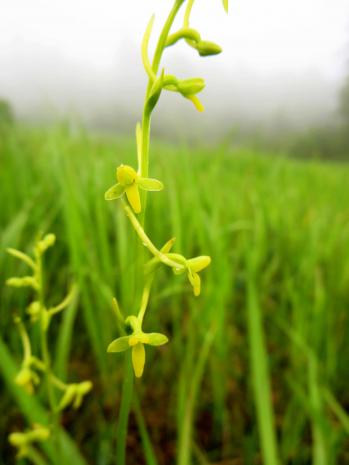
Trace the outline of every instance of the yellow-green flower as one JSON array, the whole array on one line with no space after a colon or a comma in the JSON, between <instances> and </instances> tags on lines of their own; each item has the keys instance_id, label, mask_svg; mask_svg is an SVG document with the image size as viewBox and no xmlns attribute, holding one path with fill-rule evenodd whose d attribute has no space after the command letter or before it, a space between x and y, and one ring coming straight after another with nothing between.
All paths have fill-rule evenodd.
<instances>
[{"instance_id":1,"label":"yellow-green flower","mask_svg":"<svg viewBox=\"0 0 349 465\"><path fill-rule=\"evenodd\" d=\"M139 379L142 375L144 370L145 360L145 350L144 345L147 344L153 346L160 346L168 342L168 338L164 335L160 333L145 333L142 331L140 323L137 317L131 316L126 319L126 322L132 327L134 332L130 335L120 337L111 342L107 348L107 352L122 352L132 348L132 360L135 376Z\"/></svg>"},{"instance_id":2,"label":"yellow-green flower","mask_svg":"<svg viewBox=\"0 0 349 465\"><path fill-rule=\"evenodd\" d=\"M25 432L14 432L9 435L8 438L10 444L18 449L17 458L25 458L31 447L33 443L46 441L50 436L50 430L43 426L39 425L35 425L33 429Z\"/></svg>"},{"instance_id":3,"label":"yellow-green flower","mask_svg":"<svg viewBox=\"0 0 349 465\"><path fill-rule=\"evenodd\" d=\"M193 288L194 295L199 297L201 290L201 279L198 273L207 267L211 262L211 258L208 256L199 256L191 259L187 259L183 256L179 254L173 253L167 253L166 256L177 263L182 266L177 268L173 268L174 274L180 274L186 271L188 279Z\"/></svg>"},{"instance_id":4,"label":"yellow-green flower","mask_svg":"<svg viewBox=\"0 0 349 465\"><path fill-rule=\"evenodd\" d=\"M208 266L211 262L211 258L208 256L199 256L194 258L186 260L187 271L187 275L190 282L193 288L194 295L199 297L201 290L201 279L198 273Z\"/></svg>"},{"instance_id":5,"label":"yellow-green flower","mask_svg":"<svg viewBox=\"0 0 349 465\"><path fill-rule=\"evenodd\" d=\"M69 384L66 389L63 395L58 408L59 410L63 410L70 405L72 405L74 409L77 409L81 406L84 396L90 392L93 386L91 381L87 380L80 383Z\"/></svg>"},{"instance_id":6,"label":"yellow-green flower","mask_svg":"<svg viewBox=\"0 0 349 465\"><path fill-rule=\"evenodd\" d=\"M173 265L166 264L172 267L174 273L178 275L187 272L188 279L193 288L194 295L199 297L201 290L201 279L198 273L210 265L212 259L208 256L200 256L189 259L186 259L183 255L176 253L169 253L175 241L175 238L171 238L160 250L160 252L173 262ZM162 259L157 257L155 257L149 261L145 267L146 273L150 273L154 272L157 266L161 263ZM177 263L179 267L175 267Z\"/></svg>"},{"instance_id":7,"label":"yellow-green flower","mask_svg":"<svg viewBox=\"0 0 349 465\"><path fill-rule=\"evenodd\" d=\"M116 178L118 182L105 192L105 200L112 200L120 198L124 194L126 194L127 199L135 213L141 213L141 204L139 190L140 188L146 191L159 191L163 189L163 184L158 180L151 178L145 178L140 176L131 166L125 165L120 165L116 171Z\"/></svg>"},{"instance_id":8,"label":"yellow-green flower","mask_svg":"<svg viewBox=\"0 0 349 465\"><path fill-rule=\"evenodd\" d=\"M33 394L35 389L36 388L34 387L40 383L40 379L36 372L32 370L30 364L24 364L16 376L14 382L19 386L23 387L28 394Z\"/></svg>"}]
</instances>

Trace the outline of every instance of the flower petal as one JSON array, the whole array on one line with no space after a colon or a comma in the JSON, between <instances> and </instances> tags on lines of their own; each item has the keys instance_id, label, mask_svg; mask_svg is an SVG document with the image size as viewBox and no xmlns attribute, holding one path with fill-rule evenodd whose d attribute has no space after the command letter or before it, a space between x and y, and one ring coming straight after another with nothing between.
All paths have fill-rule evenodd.
<instances>
[{"instance_id":1,"label":"flower petal","mask_svg":"<svg viewBox=\"0 0 349 465\"><path fill-rule=\"evenodd\" d=\"M132 349L132 361L135 374L136 377L139 378L142 376L144 368L145 362L145 352L144 345L141 343L137 343Z\"/></svg>"},{"instance_id":2,"label":"flower petal","mask_svg":"<svg viewBox=\"0 0 349 465\"><path fill-rule=\"evenodd\" d=\"M164 334L158 333L148 333L146 334L147 338L147 342L146 343L153 346L160 346L167 343L168 342L168 338Z\"/></svg>"},{"instance_id":3,"label":"flower petal","mask_svg":"<svg viewBox=\"0 0 349 465\"><path fill-rule=\"evenodd\" d=\"M192 102L195 107L199 112L203 112L204 111L204 107L200 100L199 99L196 95L189 95L185 97L187 98Z\"/></svg>"},{"instance_id":4,"label":"flower petal","mask_svg":"<svg viewBox=\"0 0 349 465\"><path fill-rule=\"evenodd\" d=\"M137 173L136 172L131 166L127 165L120 165L116 170L116 176L117 180L121 185L126 186L131 185L135 181L137 177Z\"/></svg>"},{"instance_id":5,"label":"flower petal","mask_svg":"<svg viewBox=\"0 0 349 465\"><path fill-rule=\"evenodd\" d=\"M138 177L137 182L138 186L144 190L149 191L161 191L164 187L163 183L157 179L151 178Z\"/></svg>"},{"instance_id":6,"label":"flower petal","mask_svg":"<svg viewBox=\"0 0 349 465\"><path fill-rule=\"evenodd\" d=\"M119 183L117 183L107 190L104 195L106 201L107 200L112 200L120 198L123 194L125 190L124 186L123 186Z\"/></svg>"},{"instance_id":7,"label":"flower petal","mask_svg":"<svg viewBox=\"0 0 349 465\"><path fill-rule=\"evenodd\" d=\"M76 384L71 384L66 388L65 392L62 397L59 404L58 409L60 411L64 410L67 407L73 402L76 395Z\"/></svg>"},{"instance_id":8,"label":"flower petal","mask_svg":"<svg viewBox=\"0 0 349 465\"><path fill-rule=\"evenodd\" d=\"M187 264L192 271L194 272L198 272L202 270L208 266L211 262L211 258L208 256L200 256L190 259L187 260Z\"/></svg>"},{"instance_id":9,"label":"flower petal","mask_svg":"<svg viewBox=\"0 0 349 465\"><path fill-rule=\"evenodd\" d=\"M188 270L188 278L193 288L193 291L195 296L199 296L201 291L201 279L199 275L195 272L190 272L190 270Z\"/></svg>"},{"instance_id":10,"label":"flower petal","mask_svg":"<svg viewBox=\"0 0 349 465\"><path fill-rule=\"evenodd\" d=\"M125 192L128 200L132 208L136 214L140 213L141 211L141 205L139 192L138 185L135 183L132 184L126 187Z\"/></svg>"},{"instance_id":11,"label":"flower petal","mask_svg":"<svg viewBox=\"0 0 349 465\"><path fill-rule=\"evenodd\" d=\"M116 339L110 343L107 349L107 352L121 352L127 350L129 347L129 342L130 336L123 336L121 337Z\"/></svg>"}]
</instances>

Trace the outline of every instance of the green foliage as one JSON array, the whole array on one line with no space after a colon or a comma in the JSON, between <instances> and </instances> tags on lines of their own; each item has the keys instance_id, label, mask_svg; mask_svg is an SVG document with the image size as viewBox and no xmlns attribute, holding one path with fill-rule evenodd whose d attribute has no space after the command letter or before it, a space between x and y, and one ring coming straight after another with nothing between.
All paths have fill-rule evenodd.
<instances>
[{"instance_id":1,"label":"green foliage","mask_svg":"<svg viewBox=\"0 0 349 465\"><path fill-rule=\"evenodd\" d=\"M328 464L346 463L348 446L347 387L349 281L348 166L328 163L299 161L248 151L230 152L226 147L198 148L173 147L154 141L152 152L154 177L161 179L166 187L161 194L154 194L147 208L147 230L162 254L171 253L172 239L163 247L164 237L176 236L176 245L187 258L197 256L198 248L211 251L212 261L199 299L194 298L185 272L173 279L171 270L162 266L158 271L144 331L153 330L166 334L172 342L158 348L146 346L148 369L144 372L142 385L132 386L148 407L143 411L132 396L127 400L135 410L128 436L128 462L139 465L144 459L143 446L150 461L156 456L159 465L177 462L175 440L180 442L183 456L186 444L194 442L193 463L203 457L208 462L228 461L238 457L244 463L259 462L263 436L268 448L271 435L267 420L257 420L257 405L269 398L274 411L280 463L315 463L313 458L325 450ZM48 252L45 269L49 309L61 300L61 290L69 286L69 276L73 273L79 287L79 300L64 311L50 326L49 348L56 374L68 373L76 379L92 379L95 387L73 419L68 410L64 415L65 428L78 443L88 463L115 464L113 442L115 436L114 407L125 372L119 355L105 356L106 347L114 338L119 325L108 308L115 291L122 310L134 309L137 301L135 276L128 271L137 267L135 248L130 243L134 230L114 202L104 201L105 179L114 182L115 154L120 154L119 162L132 165L137 145L132 140L93 136L78 128L64 124L45 130L27 130L17 126L2 139L0 180L1 280L27 274L27 266L5 253L6 246L22 250L35 240L38 225L56 232L59 241ZM47 424L48 418L40 400L28 395L13 382L19 366L19 339L9 310L16 309L24 321L32 293L30 287L19 290L3 287L1 294L0 371L8 386L1 397L2 409L10 413L1 419L3 463L11 463L13 450L7 444L6 433L21 429L19 410L33 423ZM263 352L269 375L269 396L264 373L260 380L253 366L259 364L260 344L247 322L255 310L252 297L256 297L261 324L265 332ZM78 463L76 448L73 456L71 439L65 436L62 447L67 465ZM128 349L124 366L132 373L131 353ZM20 410L10 408L9 394L16 402ZM34 346L38 348L39 340L35 331L31 336ZM18 358L10 357L2 339ZM137 431L142 431L142 447ZM252 349L257 361L252 363Z\"/></svg>"}]
</instances>

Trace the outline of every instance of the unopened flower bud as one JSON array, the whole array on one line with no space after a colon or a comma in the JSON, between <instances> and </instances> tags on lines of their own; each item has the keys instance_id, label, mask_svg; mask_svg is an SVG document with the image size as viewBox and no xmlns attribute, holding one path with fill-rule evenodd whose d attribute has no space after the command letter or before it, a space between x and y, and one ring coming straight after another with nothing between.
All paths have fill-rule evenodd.
<instances>
[{"instance_id":1,"label":"unopened flower bud","mask_svg":"<svg viewBox=\"0 0 349 465\"><path fill-rule=\"evenodd\" d=\"M39 315L41 310L41 306L39 302L38 301L34 301L29 305L27 309L27 313L30 315L31 319L32 322L36 321Z\"/></svg>"},{"instance_id":2,"label":"unopened flower bud","mask_svg":"<svg viewBox=\"0 0 349 465\"><path fill-rule=\"evenodd\" d=\"M31 383L31 377L32 379L31 370L28 368L22 368L15 378L15 382L16 384L21 386L25 386L29 383Z\"/></svg>"},{"instance_id":3,"label":"unopened flower bud","mask_svg":"<svg viewBox=\"0 0 349 465\"><path fill-rule=\"evenodd\" d=\"M54 234L50 233L51 234L47 234L42 240L37 243L36 247L39 253L41 254L45 252L49 247L53 246L56 240L56 236Z\"/></svg>"},{"instance_id":4,"label":"unopened flower bud","mask_svg":"<svg viewBox=\"0 0 349 465\"><path fill-rule=\"evenodd\" d=\"M35 278L30 276L25 276L27 277L14 277L7 279L6 284L13 287L32 287L36 290L38 288L38 284L36 279Z\"/></svg>"},{"instance_id":5,"label":"unopened flower bud","mask_svg":"<svg viewBox=\"0 0 349 465\"><path fill-rule=\"evenodd\" d=\"M11 433L8 437L8 439L11 445L17 447L23 447L27 442L26 436L25 433L15 432L13 433Z\"/></svg>"},{"instance_id":6,"label":"unopened flower bud","mask_svg":"<svg viewBox=\"0 0 349 465\"><path fill-rule=\"evenodd\" d=\"M222 52L222 48L219 45L209 41L199 41L196 45L195 47L197 50L200 56L207 56L216 55Z\"/></svg>"}]
</instances>

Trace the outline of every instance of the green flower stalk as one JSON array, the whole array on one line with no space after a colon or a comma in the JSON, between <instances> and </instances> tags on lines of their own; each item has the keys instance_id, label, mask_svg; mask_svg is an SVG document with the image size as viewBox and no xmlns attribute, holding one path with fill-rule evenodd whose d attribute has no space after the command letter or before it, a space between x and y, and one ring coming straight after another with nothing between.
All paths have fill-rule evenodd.
<instances>
[{"instance_id":1,"label":"green flower stalk","mask_svg":"<svg viewBox=\"0 0 349 465\"><path fill-rule=\"evenodd\" d=\"M175 0L167 19L159 36L153 57L150 59L148 49L155 17L152 16L146 28L141 47L142 60L148 80L143 109L142 122L136 124L137 162L137 170L127 165L120 165L116 171L117 183L106 191L105 199L109 201L116 200L123 210L140 240L151 256L137 273L142 273L138 281L144 284L139 304L139 310L137 315L133 312L124 319L116 299L113 299L113 306L120 334L118 338L111 342L107 348L107 352L119 352L132 351L132 363L135 376L139 378L143 375L145 362L145 345L160 346L168 342L167 336L157 332L144 332L143 327L144 319L148 305L152 284L158 269L163 265L172 269L175 275L186 274L195 296L199 296L201 291L201 279L199 272L208 267L211 261L210 257L205 255L187 259L182 254L170 252L175 240L171 238L160 250L148 236L144 228L148 191L160 191L164 188L162 182L149 177L149 153L151 120L152 114L161 95L167 91L178 93L182 97L190 101L198 111L202 112L204 108L198 96L205 86L204 80L199 77L180 78L166 73L164 68L159 71L162 56L165 50L182 39L202 57L219 54L222 50L220 46L203 38L201 34L190 26L189 22L194 0ZM130 371L127 367L123 386L118 431L116 461L117 465L124 465L127 430L127 421L132 399L132 382ZM179 30L171 32L174 21L181 7L186 2L186 9L184 13L183 25ZM223 7L228 11L228 0L223 0Z\"/></svg>"},{"instance_id":2,"label":"green flower stalk","mask_svg":"<svg viewBox=\"0 0 349 465\"><path fill-rule=\"evenodd\" d=\"M166 48L175 44L178 40L183 39L202 56L214 55L221 52L221 48L215 43L202 39L198 31L189 27L189 18L194 1L188 0L183 26L179 31L169 34L174 19L185 0L176 0L159 38L152 63L148 55L148 46L154 20L154 15L149 22L144 35L142 46L142 60L149 79L145 99L142 124L137 124L136 131L138 170L126 165L120 165L116 171L117 183L107 190L105 194L105 200L114 200L121 199L121 204L134 229L144 245L154 257L146 266L144 270L154 272L154 265L164 264L172 268L175 274L186 273L195 295L200 295L201 289L201 279L198 273L208 266L211 260L209 256L201 256L190 259L186 259L183 255L157 249L143 229L147 191L159 191L163 189L163 182L148 177L149 163L149 153L150 121L152 113L163 90L175 92L190 100L199 111L203 111L203 106L196 95L203 90L205 84L202 78L195 78L179 79L175 76L165 74L164 70L157 74L162 54ZM132 347L133 359L134 372L138 378L143 372L144 360L144 344L157 345L152 343L155 339L147 337L135 317L131 316L120 324L127 326L132 317L133 335L124 336L112 342L108 348L108 352L120 352ZM143 195L143 211L139 188L146 192ZM144 213L139 221L135 214ZM228 1L223 1L224 7L228 9ZM162 344L168 341L163 335ZM144 292L150 293L150 286ZM125 193L126 200L122 199Z\"/></svg>"},{"instance_id":3,"label":"green flower stalk","mask_svg":"<svg viewBox=\"0 0 349 465\"><path fill-rule=\"evenodd\" d=\"M35 444L47 440L51 437L55 441L59 457L59 447L57 443L59 420L59 412L71 405L75 409L79 408L85 395L92 389L92 384L89 380L74 384L67 384L62 381L53 373L48 343L48 332L52 318L68 307L76 296L76 289L74 285L68 294L59 304L50 307L46 305L43 274L43 256L48 249L54 245L56 239L54 234L48 234L36 242L32 257L16 249L11 248L7 249L8 253L25 263L31 269L32 275L21 277L12 277L5 281L7 285L18 288L29 287L33 289L34 299L28 306L26 311L31 323L39 326L41 346L40 357L33 355L31 341L25 326L21 318L17 315L14 320L20 335L23 348L23 359L19 370L14 380L17 385L21 387L30 395L35 395L36 391L44 378L46 386L47 400L52 420L49 425L37 427L29 431L12 433L9 437L9 441L13 446L18 448L17 458L26 458L34 463L44 463L41 455L36 449ZM57 390L61 394L61 399L58 403L56 398Z\"/></svg>"}]
</instances>

